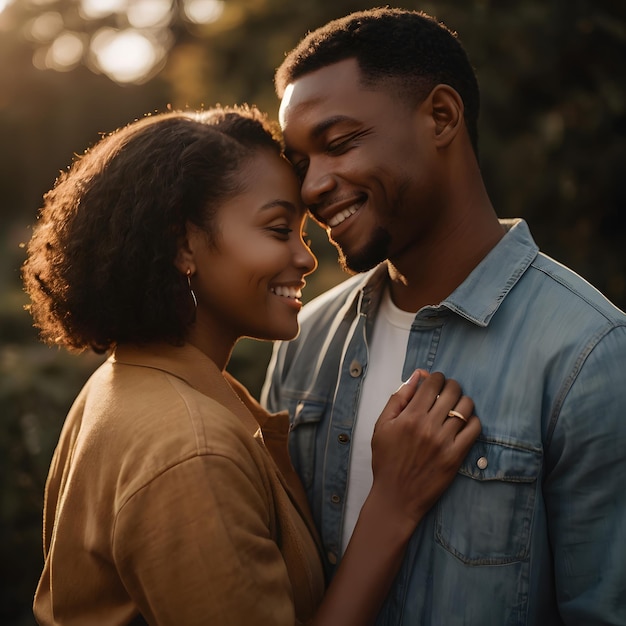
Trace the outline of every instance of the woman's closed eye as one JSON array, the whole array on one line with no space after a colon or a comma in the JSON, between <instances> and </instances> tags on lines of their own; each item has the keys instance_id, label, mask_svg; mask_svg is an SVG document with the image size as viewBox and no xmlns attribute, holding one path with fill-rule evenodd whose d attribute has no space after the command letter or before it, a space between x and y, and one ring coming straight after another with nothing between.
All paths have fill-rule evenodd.
<instances>
[{"instance_id":1,"label":"woman's closed eye","mask_svg":"<svg viewBox=\"0 0 626 626\"><path fill-rule=\"evenodd\" d=\"M274 227L270 227L267 229L281 236L281 238L288 238L290 234L294 230L290 228L285 226L276 226Z\"/></svg>"}]
</instances>

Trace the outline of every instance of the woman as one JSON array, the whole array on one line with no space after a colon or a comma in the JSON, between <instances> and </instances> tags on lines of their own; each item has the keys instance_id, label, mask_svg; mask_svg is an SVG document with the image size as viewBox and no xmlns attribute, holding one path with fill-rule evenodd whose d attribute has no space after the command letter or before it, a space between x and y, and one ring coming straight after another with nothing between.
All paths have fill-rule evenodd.
<instances>
[{"instance_id":1,"label":"woman","mask_svg":"<svg viewBox=\"0 0 626 626\"><path fill-rule=\"evenodd\" d=\"M416 524L448 484L479 431L478 419L446 419L451 409L470 417L474 407L455 382L417 372L391 399L379 421L373 443L375 480L340 569L324 598L317 539L304 495L286 455L287 414L267 415L225 369L236 341L245 335L268 340L294 338L304 279L317 265L301 234L305 215L295 177L268 122L255 109L241 108L160 114L137 121L103 139L62 174L46 199L22 269L32 314L44 341L76 350L91 349L111 355L84 386L67 417L47 480L44 519L45 564L33 606L39 624L122 625L126 624L223 625L363 624L373 619L402 558L403 549Z\"/></svg>"}]
</instances>

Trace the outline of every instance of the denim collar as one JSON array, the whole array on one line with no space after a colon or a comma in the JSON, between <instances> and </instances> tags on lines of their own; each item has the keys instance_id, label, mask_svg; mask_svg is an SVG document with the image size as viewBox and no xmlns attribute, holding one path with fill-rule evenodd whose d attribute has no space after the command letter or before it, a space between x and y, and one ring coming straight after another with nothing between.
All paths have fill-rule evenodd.
<instances>
[{"instance_id":1,"label":"denim collar","mask_svg":"<svg viewBox=\"0 0 626 626\"><path fill-rule=\"evenodd\" d=\"M437 306L427 307L431 312L446 309L463 317L479 326L486 327L505 298L536 257L539 250L530 233L527 223L521 219L501 219L500 223L506 231L504 236L454 291ZM363 279L359 281L349 301L359 298L358 309L360 313L367 316L377 310L383 290L383 284L388 279L387 266L383 263L363 275Z\"/></svg>"}]
</instances>

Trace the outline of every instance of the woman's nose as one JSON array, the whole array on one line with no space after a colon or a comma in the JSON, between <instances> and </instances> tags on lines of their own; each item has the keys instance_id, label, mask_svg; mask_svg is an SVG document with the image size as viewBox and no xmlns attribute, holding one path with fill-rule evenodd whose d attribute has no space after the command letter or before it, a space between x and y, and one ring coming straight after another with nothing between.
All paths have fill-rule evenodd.
<instances>
[{"instance_id":1,"label":"woman's nose","mask_svg":"<svg viewBox=\"0 0 626 626\"><path fill-rule=\"evenodd\" d=\"M316 269L318 264L317 259L306 242L301 238L299 238L296 245L296 249L294 253L295 264L303 273L303 275L307 275L311 273Z\"/></svg>"}]
</instances>

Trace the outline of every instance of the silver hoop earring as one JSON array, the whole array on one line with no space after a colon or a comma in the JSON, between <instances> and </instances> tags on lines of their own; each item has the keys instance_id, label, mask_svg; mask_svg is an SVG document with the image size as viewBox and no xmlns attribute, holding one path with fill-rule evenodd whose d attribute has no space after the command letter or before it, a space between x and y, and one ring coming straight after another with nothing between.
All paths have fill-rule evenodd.
<instances>
[{"instance_id":1,"label":"silver hoop earring","mask_svg":"<svg viewBox=\"0 0 626 626\"><path fill-rule=\"evenodd\" d=\"M197 309L197 299L195 294L191 286L190 278L191 274L191 270L189 268L186 273L186 274L188 285L189 290L194 304L194 309L198 310Z\"/></svg>"}]
</instances>

